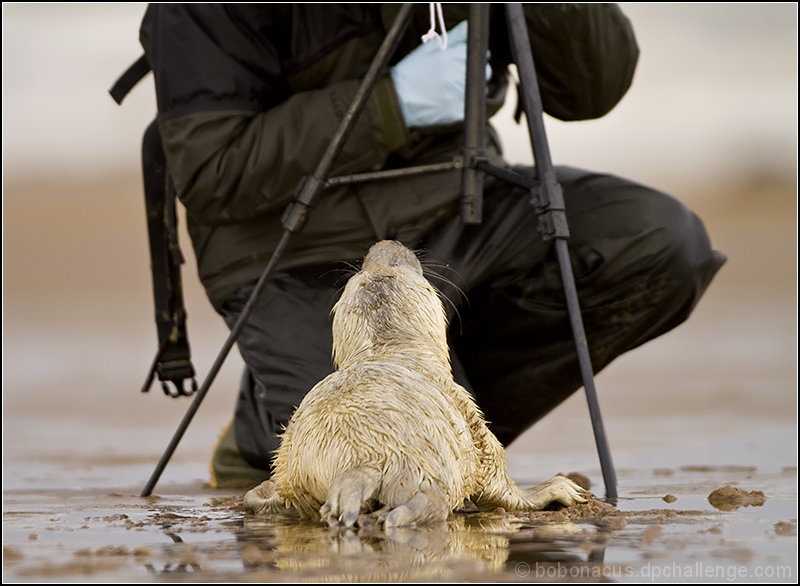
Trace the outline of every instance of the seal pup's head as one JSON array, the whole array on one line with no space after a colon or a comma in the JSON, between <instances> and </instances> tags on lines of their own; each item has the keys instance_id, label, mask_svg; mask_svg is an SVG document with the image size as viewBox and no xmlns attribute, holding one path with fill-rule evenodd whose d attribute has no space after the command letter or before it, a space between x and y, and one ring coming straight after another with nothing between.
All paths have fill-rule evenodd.
<instances>
[{"instance_id":1,"label":"seal pup's head","mask_svg":"<svg viewBox=\"0 0 800 586\"><path fill-rule=\"evenodd\" d=\"M350 278L333 310L333 354L335 363L339 369L361 361L387 357L396 353L415 354L449 368L449 350L447 342L447 321L443 306L435 287L424 277L422 266L414 253L398 241L382 240L373 245L365 256L361 270Z\"/></svg>"}]
</instances>

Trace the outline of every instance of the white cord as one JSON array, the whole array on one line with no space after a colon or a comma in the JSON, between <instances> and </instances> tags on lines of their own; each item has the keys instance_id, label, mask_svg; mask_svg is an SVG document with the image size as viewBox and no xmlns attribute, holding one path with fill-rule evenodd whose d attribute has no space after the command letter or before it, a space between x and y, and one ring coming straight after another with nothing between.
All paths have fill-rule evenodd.
<instances>
[{"instance_id":1,"label":"white cord","mask_svg":"<svg viewBox=\"0 0 800 586\"><path fill-rule=\"evenodd\" d=\"M442 7L441 3L429 3L430 13L430 30L421 38L423 43L426 43L436 37L440 50L445 50L447 46L447 33L444 22ZM441 31L441 35L436 32L436 16L438 16L439 26Z\"/></svg>"}]
</instances>

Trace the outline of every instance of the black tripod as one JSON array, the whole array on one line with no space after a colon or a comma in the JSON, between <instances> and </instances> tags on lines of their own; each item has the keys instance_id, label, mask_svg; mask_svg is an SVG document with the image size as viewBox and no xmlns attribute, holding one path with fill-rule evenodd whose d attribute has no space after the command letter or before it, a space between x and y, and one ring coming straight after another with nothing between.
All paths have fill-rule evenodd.
<instances>
[{"instance_id":1,"label":"black tripod","mask_svg":"<svg viewBox=\"0 0 800 586\"><path fill-rule=\"evenodd\" d=\"M556 178L543 125L543 110L523 12L520 4L505 5L513 57L519 71L522 103L526 115L536 167L535 179L492 165L485 156L485 73L489 31L489 4L470 4L468 41L465 116L465 143L462 155L451 162L329 178L330 170L376 82L392 55L410 19L414 5L404 4L363 79L354 99L313 174L299 182L296 199L287 208L282 219L284 233L210 370L141 495L148 496L152 491L244 325L269 276L285 249L291 235L301 231L314 204L323 190L334 185L371 181L457 169L461 169L463 185L462 218L465 223L481 223L483 179L487 173L529 190L533 207L539 219L539 230L544 240L554 240L580 367L608 498L617 498L616 478L600 414L589 353L567 246L569 234L561 188Z\"/></svg>"}]
</instances>

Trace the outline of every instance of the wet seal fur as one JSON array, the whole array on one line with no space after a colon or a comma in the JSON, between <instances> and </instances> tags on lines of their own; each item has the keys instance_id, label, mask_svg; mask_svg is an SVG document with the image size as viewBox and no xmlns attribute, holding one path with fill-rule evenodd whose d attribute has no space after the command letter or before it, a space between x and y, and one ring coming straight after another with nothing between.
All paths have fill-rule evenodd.
<instances>
[{"instance_id":1,"label":"wet seal fur","mask_svg":"<svg viewBox=\"0 0 800 586\"><path fill-rule=\"evenodd\" d=\"M272 478L246 493L244 500L245 511L256 514L296 509L305 518L320 518L332 526L382 523L388 527L442 521L470 500L480 509L540 510L555 502L567 505L586 502L591 494L561 474L529 490L520 488L508 476L504 448L490 430L470 394L452 379L445 312L435 288L429 283L415 254L398 242L386 240L373 245L363 261L362 269L350 278L333 310L333 356L336 370L313 387L298 406L281 437Z\"/></svg>"}]
</instances>

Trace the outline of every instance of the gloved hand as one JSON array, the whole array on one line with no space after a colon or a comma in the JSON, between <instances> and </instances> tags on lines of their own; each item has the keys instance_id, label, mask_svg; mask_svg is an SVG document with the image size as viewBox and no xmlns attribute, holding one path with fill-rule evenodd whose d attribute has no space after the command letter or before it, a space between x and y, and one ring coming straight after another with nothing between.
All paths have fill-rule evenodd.
<instances>
[{"instance_id":1,"label":"gloved hand","mask_svg":"<svg viewBox=\"0 0 800 586\"><path fill-rule=\"evenodd\" d=\"M416 48L392 68L390 72L406 124L408 128L451 124L463 121L464 115L466 80L468 21L463 21L448 32L448 43L445 50L441 50L437 43L429 42ZM491 76L491 69L487 62L487 81Z\"/></svg>"}]
</instances>

